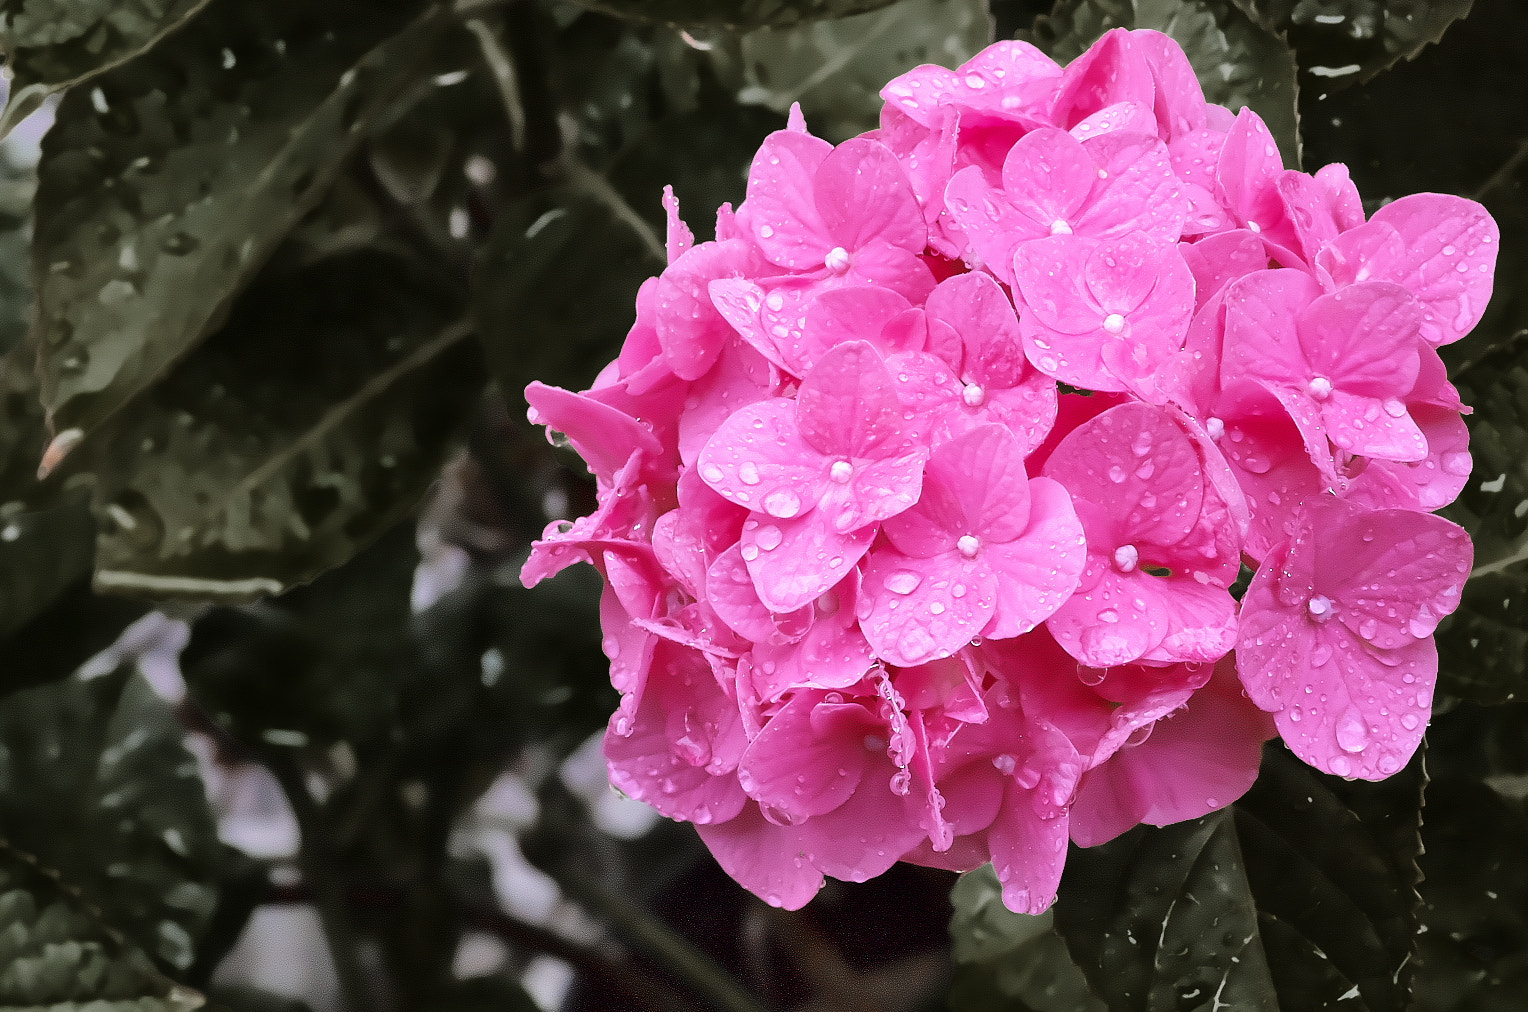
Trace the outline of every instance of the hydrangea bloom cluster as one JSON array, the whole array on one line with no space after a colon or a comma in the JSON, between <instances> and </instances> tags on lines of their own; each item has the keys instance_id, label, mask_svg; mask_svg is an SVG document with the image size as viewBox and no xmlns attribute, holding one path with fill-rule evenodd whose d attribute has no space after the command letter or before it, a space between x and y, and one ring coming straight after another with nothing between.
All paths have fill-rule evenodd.
<instances>
[{"instance_id":1,"label":"hydrangea bloom cluster","mask_svg":"<svg viewBox=\"0 0 1528 1012\"><path fill-rule=\"evenodd\" d=\"M603 572L605 648L622 701L605 738L612 783L672 818L691 821L729 874L774 905L801 907L828 877L864 881L902 860L963 871L992 860L1011 909L1037 913L1053 902L1068 840L1091 846L1142 822L1163 825L1223 808L1254 782L1262 743L1277 733L1307 763L1339 776L1381 779L1407 762L1426 726L1437 665L1433 628L1456 606L1473 557L1465 532L1431 513L1457 496L1471 469L1461 405L1436 352L1477 323L1491 289L1497 230L1480 205L1450 195L1410 195L1366 215L1344 167L1287 171L1262 120L1207 103L1183 53L1166 35L1115 30L1065 69L1023 42L999 42L957 70L923 65L887 85L880 129L836 146L810 135L798 111L756 154L742 206L719 209L715 241L696 243L667 193L669 267L643 286L625 348L584 393L531 385L531 418L565 434L599 480L598 510L548 528L523 571L529 585L579 560ZM1244 565L1256 572L1240 601L1231 591Z\"/></svg>"}]
</instances>

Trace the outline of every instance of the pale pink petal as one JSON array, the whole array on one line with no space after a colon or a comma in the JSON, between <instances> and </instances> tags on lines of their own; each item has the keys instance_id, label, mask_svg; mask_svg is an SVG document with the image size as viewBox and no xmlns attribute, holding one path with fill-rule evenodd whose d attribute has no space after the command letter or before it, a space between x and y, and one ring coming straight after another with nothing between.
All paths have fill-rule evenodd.
<instances>
[{"instance_id":1,"label":"pale pink petal","mask_svg":"<svg viewBox=\"0 0 1528 1012\"><path fill-rule=\"evenodd\" d=\"M803 440L797 424L798 403L785 398L772 398L747 406L729 416L707 443L698 456L698 470L707 485L732 502L752 510L766 510L785 519L812 509L825 493L829 482L827 461Z\"/></svg>"},{"instance_id":2,"label":"pale pink petal","mask_svg":"<svg viewBox=\"0 0 1528 1012\"><path fill-rule=\"evenodd\" d=\"M792 697L749 744L738 768L738 782L751 798L795 824L838 808L853 794L866 770L868 756L862 740L879 726L865 707L856 703L824 701L821 692L802 692Z\"/></svg>"},{"instance_id":3,"label":"pale pink petal","mask_svg":"<svg viewBox=\"0 0 1528 1012\"><path fill-rule=\"evenodd\" d=\"M1118 238L1133 232L1156 242L1177 242L1191 207L1172 166L1167 148L1159 139L1142 135L1121 133L1101 136L1085 143L1088 156L1096 162L1095 177L1098 181L1094 193L1073 225L1075 233L1105 238Z\"/></svg>"},{"instance_id":4,"label":"pale pink petal","mask_svg":"<svg viewBox=\"0 0 1528 1012\"><path fill-rule=\"evenodd\" d=\"M768 517L751 519L744 524L741 550L761 599L772 611L784 613L806 606L836 585L865 554L880 529L873 525L845 533L835 530L821 511L814 511L802 517L789 520L774 520Z\"/></svg>"},{"instance_id":5,"label":"pale pink petal","mask_svg":"<svg viewBox=\"0 0 1528 1012\"><path fill-rule=\"evenodd\" d=\"M997 575L996 605L992 619L982 632L987 638L1000 639L1022 635L1052 615L1076 589L1087 557L1082 528L1066 490L1057 482L1039 476L1029 481L1030 506L1027 527L1019 537L1007 543L995 542L984 547L988 563Z\"/></svg>"},{"instance_id":6,"label":"pale pink petal","mask_svg":"<svg viewBox=\"0 0 1528 1012\"><path fill-rule=\"evenodd\" d=\"M672 264L684 253L695 245L695 239L693 233L680 217L679 205L671 185L665 185L661 202L666 214L666 250L668 262Z\"/></svg>"},{"instance_id":7,"label":"pale pink petal","mask_svg":"<svg viewBox=\"0 0 1528 1012\"><path fill-rule=\"evenodd\" d=\"M1061 126L1069 128L1096 111L1121 101L1133 101L1150 108L1154 103L1155 83L1151 65L1145 53L1135 48L1130 33L1122 29L1113 29L1105 34L1065 69L1051 111L1051 117Z\"/></svg>"},{"instance_id":8,"label":"pale pink petal","mask_svg":"<svg viewBox=\"0 0 1528 1012\"><path fill-rule=\"evenodd\" d=\"M526 397L531 409L534 424L545 424L552 430L564 433L594 474L607 485L636 450L655 462L663 456L663 450L653 433L634 418L586 395L572 392L535 381L526 388Z\"/></svg>"},{"instance_id":9,"label":"pale pink petal","mask_svg":"<svg viewBox=\"0 0 1528 1012\"><path fill-rule=\"evenodd\" d=\"M1383 649L1430 637L1440 620L1456 608L1472 562L1473 549L1465 530L1438 516L1406 510L1346 510L1317 513L1321 527L1316 572L1317 586L1338 602L1337 617L1363 640Z\"/></svg>"},{"instance_id":10,"label":"pale pink petal","mask_svg":"<svg viewBox=\"0 0 1528 1012\"><path fill-rule=\"evenodd\" d=\"M800 909L812 899L823 884L823 875L805 859L797 827L775 825L764 819L756 803L749 802L739 815L729 821L697 826L699 835L725 872L740 884L771 905L790 910Z\"/></svg>"},{"instance_id":11,"label":"pale pink petal","mask_svg":"<svg viewBox=\"0 0 1528 1012\"><path fill-rule=\"evenodd\" d=\"M879 353L867 342L853 341L834 347L822 357L803 380L797 400L801 436L819 453L840 458L879 457L902 452L907 442L900 426L900 408L892 377Z\"/></svg>"},{"instance_id":12,"label":"pale pink petal","mask_svg":"<svg viewBox=\"0 0 1528 1012\"><path fill-rule=\"evenodd\" d=\"M796 270L818 269L833 245L814 199L814 179L833 146L806 133L786 130L769 134L754 157L750 170L746 201L737 211L738 227L773 263Z\"/></svg>"}]
</instances>

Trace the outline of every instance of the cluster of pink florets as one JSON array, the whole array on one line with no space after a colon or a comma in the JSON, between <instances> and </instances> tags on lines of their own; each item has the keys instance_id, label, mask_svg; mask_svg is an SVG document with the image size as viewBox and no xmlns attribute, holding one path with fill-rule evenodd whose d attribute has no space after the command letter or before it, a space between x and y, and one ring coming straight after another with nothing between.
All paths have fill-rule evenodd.
<instances>
[{"instance_id":1,"label":"cluster of pink florets","mask_svg":"<svg viewBox=\"0 0 1528 1012\"><path fill-rule=\"evenodd\" d=\"M583 394L532 384L532 418L566 435L599 479L598 511L549 528L524 570L528 585L576 561L591 561L606 577L602 616L613 681L624 697L605 740L613 784L675 819L690 820L730 874L772 903L798 908L830 877L863 881L901 860L962 870L993 860L1010 908L1037 912L1053 901L1067 842L1100 843L1135 825L1190 819L1230 803L1254 782L1262 743L1277 731L1303 760L1335 775L1380 779L1408 761L1427 723L1438 661L1432 631L1457 604L1472 558L1465 532L1430 512L1454 499L1471 471L1461 404L1435 351L1475 325L1490 293L1497 229L1475 202L1433 194L1404 197L1366 217L1344 167L1288 172L1259 117L1207 104L1182 50L1160 33L1113 31L1065 70L1024 42L999 42L956 71L924 65L887 85L881 129L835 147L808 133L799 113L757 153L742 206L719 210L715 241L696 244L669 193L668 269L640 289L636 322L620 355ZM1244 564L1257 571L1240 602L1230 592Z\"/></svg>"}]
</instances>

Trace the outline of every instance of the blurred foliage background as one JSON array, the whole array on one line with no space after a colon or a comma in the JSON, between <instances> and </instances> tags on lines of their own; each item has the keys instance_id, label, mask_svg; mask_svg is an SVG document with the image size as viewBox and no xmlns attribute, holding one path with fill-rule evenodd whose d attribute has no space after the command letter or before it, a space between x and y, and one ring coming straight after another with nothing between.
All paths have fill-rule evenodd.
<instances>
[{"instance_id":1,"label":"blurred foliage background","mask_svg":"<svg viewBox=\"0 0 1528 1012\"><path fill-rule=\"evenodd\" d=\"M1519 0L1058 0L508 0L0 0L0 36L10 76L0 163L0 1009L163 1010L1005 1010L1520 1010L1528 1007L1528 53L1528 7ZM1054 914L1027 918L1003 910L991 877L902 868L862 887L835 883L801 913L776 912L744 893L714 866L692 832L610 792L596 738L614 704L598 637L598 577L582 567L526 592L517 571L541 527L592 505L590 475L526 424L519 392L530 378L584 388L625 336L638 283L662 267L660 187L671 182L701 239L714 206L741 198L750 155L797 100L815 131L837 140L874 126L880 85L922 61L956 66L994 38L1026 37L1063 61L1118 25L1162 29L1183 43L1212 100L1259 109L1294 166L1345 161L1370 204L1428 189L1481 199L1503 226L1496 299L1474 335L1445 351L1468 403L1476 472L1450 515L1477 538L1477 564L1460 611L1439 633L1444 668L1426 754L1386 784L1347 783L1317 775L1271 744L1257 788L1229 811L1073 854Z\"/></svg>"}]
</instances>

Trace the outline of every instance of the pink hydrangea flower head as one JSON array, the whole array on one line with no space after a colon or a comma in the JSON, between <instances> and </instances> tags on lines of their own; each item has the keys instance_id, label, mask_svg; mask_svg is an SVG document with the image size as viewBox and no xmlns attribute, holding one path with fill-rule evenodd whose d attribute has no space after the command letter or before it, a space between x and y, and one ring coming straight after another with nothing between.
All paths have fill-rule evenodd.
<instances>
[{"instance_id":1,"label":"pink hydrangea flower head","mask_svg":"<svg viewBox=\"0 0 1528 1012\"><path fill-rule=\"evenodd\" d=\"M1458 603L1473 554L1464 531L1431 514L1459 494L1472 469L1461 401L1436 350L1475 326L1491 291L1498 230L1478 203L1433 193L1401 198L1366 217L1347 169L1287 170L1263 120L1206 102L1186 56L1167 35L1113 30L1065 69L1022 42L1000 42L955 70L920 66L887 85L879 130L835 146L810 134L798 107L753 159L743 205L718 209L715 241L698 243L665 191L667 267L638 290L635 320L619 355L582 393L531 384L529 413L585 459L598 502L587 516L553 522L533 545L521 577L528 587L579 561L600 571L603 645L621 701L604 738L612 783L672 818L691 821L724 870L769 903L796 909L830 878L863 881L900 860L964 871L992 861L1010 909L1038 914L1053 902L1069 842L1095 846L1141 823L1163 825L1224 808L1253 784L1263 742L1277 732L1304 761L1336 775L1377 779L1401 768L1426 727L1437 668L1433 629ZM1257 568L1240 601L1233 592L1244 565Z\"/></svg>"}]
</instances>

